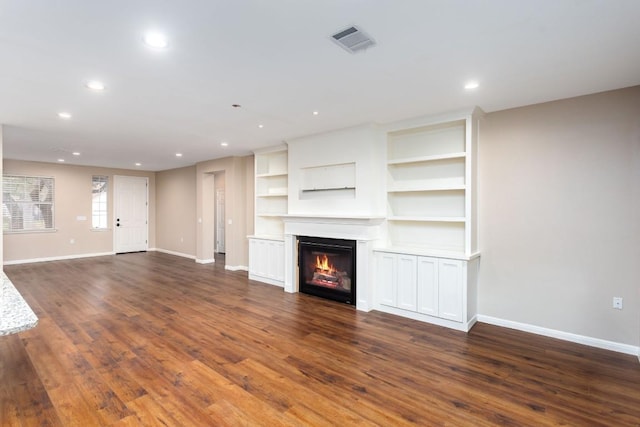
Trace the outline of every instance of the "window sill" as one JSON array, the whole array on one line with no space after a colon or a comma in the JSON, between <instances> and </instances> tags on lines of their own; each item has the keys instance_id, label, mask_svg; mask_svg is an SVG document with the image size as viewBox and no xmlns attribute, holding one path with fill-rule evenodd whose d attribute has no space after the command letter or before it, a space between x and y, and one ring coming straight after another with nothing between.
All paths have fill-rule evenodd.
<instances>
[{"instance_id":1,"label":"window sill","mask_svg":"<svg viewBox=\"0 0 640 427\"><path fill-rule=\"evenodd\" d=\"M3 234L5 235L20 234L31 234L50 233L54 233L58 231L57 229L41 229L37 230L3 230Z\"/></svg>"}]
</instances>

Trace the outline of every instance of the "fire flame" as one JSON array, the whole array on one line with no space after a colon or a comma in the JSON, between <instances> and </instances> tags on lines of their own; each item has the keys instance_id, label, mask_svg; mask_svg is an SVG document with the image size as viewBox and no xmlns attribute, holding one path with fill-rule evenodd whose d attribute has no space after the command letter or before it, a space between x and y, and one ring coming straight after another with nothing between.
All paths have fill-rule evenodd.
<instances>
[{"instance_id":1,"label":"fire flame","mask_svg":"<svg viewBox=\"0 0 640 427\"><path fill-rule=\"evenodd\" d=\"M328 258L325 253L324 255L323 253L322 258L319 256L316 257L316 268L323 271L332 272L335 270L333 266L329 264L329 262Z\"/></svg>"}]
</instances>

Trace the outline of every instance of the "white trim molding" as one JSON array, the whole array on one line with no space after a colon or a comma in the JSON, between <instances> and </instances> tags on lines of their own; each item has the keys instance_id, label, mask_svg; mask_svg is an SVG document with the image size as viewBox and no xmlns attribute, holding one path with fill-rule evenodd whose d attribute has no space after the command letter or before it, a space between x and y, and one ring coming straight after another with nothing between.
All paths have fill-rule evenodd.
<instances>
[{"instance_id":1,"label":"white trim molding","mask_svg":"<svg viewBox=\"0 0 640 427\"><path fill-rule=\"evenodd\" d=\"M203 264L208 264L215 263L215 259L197 259L196 257L195 261L196 263Z\"/></svg>"},{"instance_id":2,"label":"white trim molding","mask_svg":"<svg viewBox=\"0 0 640 427\"><path fill-rule=\"evenodd\" d=\"M249 271L249 268L246 266L238 265L240 266L233 266L225 265L225 270L236 271Z\"/></svg>"},{"instance_id":3,"label":"white trim molding","mask_svg":"<svg viewBox=\"0 0 640 427\"><path fill-rule=\"evenodd\" d=\"M478 315L478 322L499 326L522 331L576 343L626 354L633 355L637 355L640 362L640 347L576 334L537 326L493 317L484 315Z\"/></svg>"},{"instance_id":4,"label":"white trim molding","mask_svg":"<svg viewBox=\"0 0 640 427\"><path fill-rule=\"evenodd\" d=\"M28 259L7 261L4 262L4 265L12 265L33 263L53 261L66 260L85 258L94 257L115 255L115 252L106 252L102 253L97 253L81 254L69 255L53 257L48 257Z\"/></svg>"},{"instance_id":5,"label":"white trim molding","mask_svg":"<svg viewBox=\"0 0 640 427\"><path fill-rule=\"evenodd\" d=\"M164 249L158 248L152 248L154 249L149 249L149 251L154 251L167 254L181 257L195 260L197 258L193 255L191 255L179 252Z\"/></svg>"}]
</instances>

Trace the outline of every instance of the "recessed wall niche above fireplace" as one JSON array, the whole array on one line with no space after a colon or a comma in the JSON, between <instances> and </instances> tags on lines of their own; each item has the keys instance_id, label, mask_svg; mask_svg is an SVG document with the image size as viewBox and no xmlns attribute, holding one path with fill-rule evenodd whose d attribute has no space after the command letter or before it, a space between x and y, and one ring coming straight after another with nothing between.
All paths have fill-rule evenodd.
<instances>
[{"instance_id":1,"label":"recessed wall niche above fireplace","mask_svg":"<svg viewBox=\"0 0 640 427\"><path fill-rule=\"evenodd\" d=\"M356 241L348 240L302 236L298 236L298 256L299 288L300 292L354 305L356 301L356 269L355 265L356 255Z\"/></svg>"}]
</instances>

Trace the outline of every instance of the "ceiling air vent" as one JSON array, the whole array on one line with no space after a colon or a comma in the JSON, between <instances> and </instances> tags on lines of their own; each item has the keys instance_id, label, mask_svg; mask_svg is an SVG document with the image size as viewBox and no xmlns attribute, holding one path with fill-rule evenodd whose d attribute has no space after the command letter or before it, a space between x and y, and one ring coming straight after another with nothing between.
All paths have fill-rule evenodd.
<instances>
[{"instance_id":1,"label":"ceiling air vent","mask_svg":"<svg viewBox=\"0 0 640 427\"><path fill-rule=\"evenodd\" d=\"M354 26L352 26L331 36L331 39L340 46L351 53L362 51L376 44L375 40L362 30Z\"/></svg>"}]
</instances>

